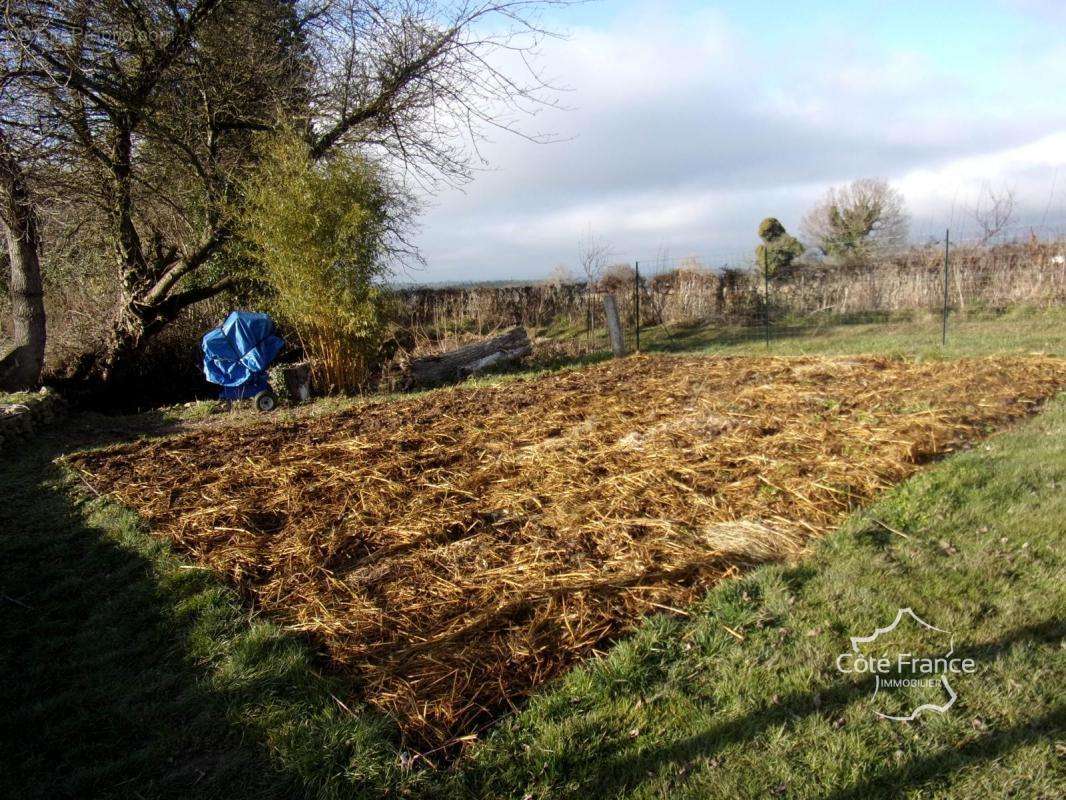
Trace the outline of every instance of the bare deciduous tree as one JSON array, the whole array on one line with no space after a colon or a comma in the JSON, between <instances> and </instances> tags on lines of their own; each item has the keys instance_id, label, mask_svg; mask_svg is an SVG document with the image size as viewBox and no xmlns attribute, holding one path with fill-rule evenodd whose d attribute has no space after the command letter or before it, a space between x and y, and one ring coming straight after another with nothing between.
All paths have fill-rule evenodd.
<instances>
[{"instance_id":1,"label":"bare deciduous tree","mask_svg":"<svg viewBox=\"0 0 1066 800\"><path fill-rule=\"evenodd\" d=\"M605 243L597 239L590 230L585 239L579 243L578 256L578 262L589 288L594 287L607 266L612 254L611 248Z\"/></svg>"},{"instance_id":2,"label":"bare deciduous tree","mask_svg":"<svg viewBox=\"0 0 1066 800\"><path fill-rule=\"evenodd\" d=\"M0 389L11 391L33 388L39 383L44 361L46 341L46 320L39 260L40 236L36 210L30 196L23 169L11 152L0 128L0 219L5 229L10 269L10 289L14 348L0 360Z\"/></svg>"},{"instance_id":3,"label":"bare deciduous tree","mask_svg":"<svg viewBox=\"0 0 1066 800\"><path fill-rule=\"evenodd\" d=\"M999 190L993 189L990 185L986 185L983 192L972 209L971 214L980 229L980 245L987 245L1001 235L1011 224L1013 218L1015 206L1015 194L1013 190L1005 187Z\"/></svg>"},{"instance_id":4,"label":"bare deciduous tree","mask_svg":"<svg viewBox=\"0 0 1066 800\"><path fill-rule=\"evenodd\" d=\"M590 228L587 234L586 238L579 243L578 262L585 279L586 313L586 346L591 353L593 345L592 339L593 323L593 307L592 296L611 256L611 249L607 244L595 238Z\"/></svg>"},{"instance_id":5,"label":"bare deciduous tree","mask_svg":"<svg viewBox=\"0 0 1066 800\"><path fill-rule=\"evenodd\" d=\"M803 229L807 240L827 256L844 261L861 260L901 246L906 242L908 231L908 219L902 195L882 179L859 179L847 186L831 188L824 197L803 219Z\"/></svg>"},{"instance_id":6,"label":"bare deciduous tree","mask_svg":"<svg viewBox=\"0 0 1066 800\"><path fill-rule=\"evenodd\" d=\"M46 340L46 322L40 265L40 225L27 171L31 151L8 133L12 120L6 109L14 105L19 98L18 85L5 77L17 63L11 50L3 49L0 54L4 67L4 75L0 77L0 224L4 228L10 271L9 289L11 304L13 348L0 359L0 389L9 391L33 388L39 383L44 363Z\"/></svg>"},{"instance_id":7,"label":"bare deciduous tree","mask_svg":"<svg viewBox=\"0 0 1066 800\"><path fill-rule=\"evenodd\" d=\"M298 129L317 160L342 147L387 159L423 183L464 180L477 160L477 144L485 126L513 128L515 114L545 100L545 85L529 68L520 79L502 65L507 56L526 66L525 56L544 32L531 19L535 11L553 0L295 0L94 0L2 0L4 16L0 45L18 57L5 76L20 85L20 103L11 115L25 137L51 145L50 173L66 196L85 197L87 218L93 219L111 244L119 300L105 338L74 369L75 379L106 382L139 347L187 306L232 288L236 277L227 264L245 177L255 166L254 136L286 126Z\"/></svg>"}]
</instances>

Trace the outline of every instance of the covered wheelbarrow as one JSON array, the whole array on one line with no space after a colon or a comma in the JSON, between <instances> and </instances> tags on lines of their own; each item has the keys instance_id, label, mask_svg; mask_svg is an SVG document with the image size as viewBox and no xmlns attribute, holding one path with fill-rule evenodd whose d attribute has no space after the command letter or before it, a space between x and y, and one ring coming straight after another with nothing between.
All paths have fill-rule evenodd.
<instances>
[{"instance_id":1,"label":"covered wheelbarrow","mask_svg":"<svg viewBox=\"0 0 1066 800\"><path fill-rule=\"evenodd\" d=\"M277 398L269 383L267 371L284 346L284 341L278 336L273 322L267 314L241 311L233 311L223 323L203 336L202 341L204 374L208 381L221 387L220 398L225 401L252 398L257 409L264 412L273 410L277 404Z\"/></svg>"}]
</instances>

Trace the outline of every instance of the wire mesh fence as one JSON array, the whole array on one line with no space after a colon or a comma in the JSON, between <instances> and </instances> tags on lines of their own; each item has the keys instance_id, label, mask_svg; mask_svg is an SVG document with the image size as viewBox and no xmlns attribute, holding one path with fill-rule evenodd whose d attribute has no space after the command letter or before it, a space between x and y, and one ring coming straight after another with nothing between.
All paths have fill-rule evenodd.
<instances>
[{"instance_id":1,"label":"wire mesh fence","mask_svg":"<svg viewBox=\"0 0 1066 800\"><path fill-rule=\"evenodd\" d=\"M841 263L807 259L775 272L751 256L657 257L647 260L617 261L587 281L548 280L521 285L409 289L400 294L405 317L427 349L444 349L512 325L524 325L542 339L566 343L577 354L603 351L610 347L604 298L613 298L628 350L666 350L760 342L765 346L809 335L836 323L873 325L922 320L921 337L943 342L950 336L952 322L973 312L998 311L1017 306L1045 307L1066 304L1066 235L1055 229L1041 233L1030 227L1026 235L995 243L975 237L958 239L949 231L922 244Z\"/></svg>"},{"instance_id":2,"label":"wire mesh fence","mask_svg":"<svg viewBox=\"0 0 1066 800\"><path fill-rule=\"evenodd\" d=\"M947 230L941 240L893 252L879 253L851 263L800 262L775 274L768 263L753 259L742 267L704 270L694 258L681 266L633 265L632 346L639 350L643 331L645 344L650 343L648 334L658 326L670 341L670 325L698 320L704 325L717 325L720 343L761 340L769 347L776 340L801 336L830 323L887 323L920 316L936 326L942 344L946 341L952 319L973 311L999 311L1016 306L1051 306L1066 303L1066 239L1058 235L1044 239L1033 234L1027 240L996 244L980 240L955 240ZM653 340L654 347L661 344L661 337Z\"/></svg>"}]
</instances>

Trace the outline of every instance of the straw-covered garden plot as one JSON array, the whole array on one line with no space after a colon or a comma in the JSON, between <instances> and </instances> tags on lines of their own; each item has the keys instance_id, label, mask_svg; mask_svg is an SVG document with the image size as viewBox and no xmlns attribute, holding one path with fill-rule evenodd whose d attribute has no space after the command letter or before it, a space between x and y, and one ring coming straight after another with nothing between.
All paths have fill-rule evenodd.
<instances>
[{"instance_id":1,"label":"straw-covered garden plot","mask_svg":"<svg viewBox=\"0 0 1066 800\"><path fill-rule=\"evenodd\" d=\"M888 485L902 480L922 463L1032 410L1066 384L1063 361L1041 357L917 363L889 360L639 358L492 387L448 390L317 419L205 431L73 456L71 461L98 490L113 492L192 558L227 575L256 607L315 640L339 671L352 675L352 691L394 716L412 742L426 747L473 733L539 684L632 626L642 614L681 607L710 584L754 561L791 555Z\"/></svg>"}]
</instances>

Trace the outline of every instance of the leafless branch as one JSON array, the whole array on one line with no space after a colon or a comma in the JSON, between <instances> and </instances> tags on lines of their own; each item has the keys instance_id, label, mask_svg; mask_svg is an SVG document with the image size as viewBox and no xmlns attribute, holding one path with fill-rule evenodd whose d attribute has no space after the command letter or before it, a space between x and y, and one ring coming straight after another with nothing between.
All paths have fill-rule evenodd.
<instances>
[{"instance_id":1,"label":"leafless branch","mask_svg":"<svg viewBox=\"0 0 1066 800\"><path fill-rule=\"evenodd\" d=\"M986 184L982 194L971 211L971 215L980 229L980 245L986 245L992 242L1010 227L1013 219L1016 199L1014 190L1006 187L997 190Z\"/></svg>"}]
</instances>

